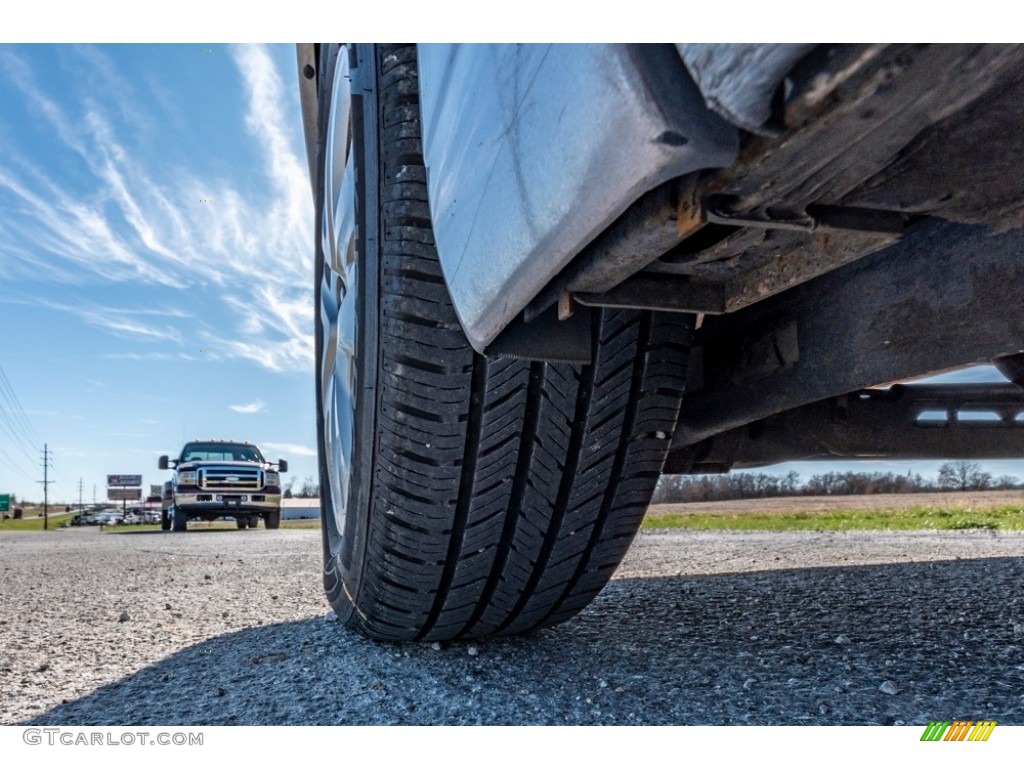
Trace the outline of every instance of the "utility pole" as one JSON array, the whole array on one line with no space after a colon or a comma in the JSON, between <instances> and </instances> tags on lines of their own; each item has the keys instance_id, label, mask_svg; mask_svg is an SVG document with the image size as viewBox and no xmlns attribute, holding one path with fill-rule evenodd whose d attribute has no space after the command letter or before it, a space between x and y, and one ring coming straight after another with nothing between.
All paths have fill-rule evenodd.
<instances>
[{"instance_id":1,"label":"utility pole","mask_svg":"<svg viewBox=\"0 0 1024 768\"><path fill-rule=\"evenodd\" d=\"M81 477L79 483L79 515L82 515L84 511L82 496L83 490L83 481Z\"/></svg>"},{"instance_id":2,"label":"utility pole","mask_svg":"<svg viewBox=\"0 0 1024 768\"><path fill-rule=\"evenodd\" d=\"M48 451L48 445L44 443L44 447L42 464L44 471L44 479L38 482L44 485L44 530L48 530L48 485L55 481L48 480L48 470L51 466L50 459L51 454Z\"/></svg>"}]
</instances>

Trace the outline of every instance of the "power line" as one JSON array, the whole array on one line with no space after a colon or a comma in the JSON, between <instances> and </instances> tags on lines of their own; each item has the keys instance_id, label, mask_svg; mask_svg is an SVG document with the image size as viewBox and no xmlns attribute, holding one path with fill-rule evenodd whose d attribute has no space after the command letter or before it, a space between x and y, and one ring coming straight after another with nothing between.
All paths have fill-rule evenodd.
<instances>
[{"instance_id":1,"label":"power line","mask_svg":"<svg viewBox=\"0 0 1024 768\"><path fill-rule=\"evenodd\" d=\"M11 439L10 445L16 447L28 460L30 465L35 463L34 455L39 441L34 442L28 434L23 421L16 419L17 414L14 405L16 398L11 390L9 395L3 384L6 380L0 369L0 393L9 405L6 409L0 403L0 427Z\"/></svg>"},{"instance_id":2,"label":"power line","mask_svg":"<svg viewBox=\"0 0 1024 768\"><path fill-rule=\"evenodd\" d=\"M66 476L64 474L62 470L54 465L52 465L51 468L57 480L60 484L69 485L73 485L73 481L72 481Z\"/></svg>"},{"instance_id":3,"label":"power line","mask_svg":"<svg viewBox=\"0 0 1024 768\"><path fill-rule=\"evenodd\" d=\"M24 478L30 481L34 481L34 477L30 473L25 471L23 467L17 463L14 459L1 448L0 449L0 457L3 457L6 461L7 468L15 471Z\"/></svg>"},{"instance_id":4,"label":"power line","mask_svg":"<svg viewBox=\"0 0 1024 768\"><path fill-rule=\"evenodd\" d=\"M37 446L42 440L29 419L1 365L0 366L0 392L7 401L20 429L29 443Z\"/></svg>"},{"instance_id":5,"label":"power line","mask_svg":"<svg viewBox=\"0 0 1024 768\"><path fill-rule=\"evenodd\" d=\"M6 409L0 403L0 429L11 438L9 445L14 446L27 460L30 467L35 463L36 447L41 441L13 388L1 364L0 366L0 395L6 403ZM0 450L0 454L7 460L7 466L29 481L33 479L30 473L6 451ZM44 485L44 490L49 486Z\"/></svg>"},{"instance_id":6,"label":"power line","mask_svg":"<svg viewBox=\"0 0 1024 768\"><path fill-rule=\"evenodd\" d=\"M13 423L3 408L0 406L0 427L10 438L10 444L18 449L32 461L34 461L33 455L34 449L27 445L22 437L14 430Z\"/></svg>"},{"instance_id":7,"label":"power line","mask_svg":"<svg viewBox=\"0 0 1024 768\"><path fill-rule=\"evenodd\" d=\"M41 442L41 438L34 428L27 414L21 404L1 364L0 367L0 383L6 391L5 396L9 393L9 400L13 400L15 413L25 429L30 441L36 443Z\"/></svg>"}]
</instances>

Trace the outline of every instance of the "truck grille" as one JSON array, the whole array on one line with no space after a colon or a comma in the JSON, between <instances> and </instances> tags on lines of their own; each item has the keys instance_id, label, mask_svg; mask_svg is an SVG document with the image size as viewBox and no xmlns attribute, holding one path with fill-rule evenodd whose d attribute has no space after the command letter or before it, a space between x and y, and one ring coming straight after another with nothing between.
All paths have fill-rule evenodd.
<instances>
[{"instance_id":1,"label":"truck grille","mask_svg":"<svg viewBox=\"0 0 1024 768\"><path fill-rule=\"evenodd\" d=\"M251 490L263 488L262 470L245 468L205 468L199 470L198 478L200 487L207 490Z\"/></svg>"}]
</instances>

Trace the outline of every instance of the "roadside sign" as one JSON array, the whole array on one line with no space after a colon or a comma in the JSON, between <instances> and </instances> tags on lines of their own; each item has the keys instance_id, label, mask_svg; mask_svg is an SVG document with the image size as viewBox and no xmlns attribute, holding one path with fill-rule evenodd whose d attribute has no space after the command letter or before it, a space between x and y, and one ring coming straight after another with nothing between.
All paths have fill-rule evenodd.
<instances>
[{"instance_id":1,"label":"roadside sign","mask_svg":"<svg viewBox=\"0 0 1024 768\"><path fill-rule=\"evenodd\" d=\"M151 497L155 496L159 499L162 495L162 484L150 484L150 495Z\"/></svg>"},{"instance_id":2,"label":"roadside sign","mask_svg":"<svg viewBox=\"0 0 1024 768\"><path fill-rule=\"evenodd\" d=\"M0 512L8 512L10 509L10 494L0 494Z\"/></svg>"},{"instance_id":3,"label":"roadside sign","mask_svg":"<svg viewBox=\"0 0 1024 768\"><path fill-rule=\"evenodd\" d=\"M142 486L142 475L107 475L107 486Z\"/></svg>"},{"instance_id":4,"label":"roadside sign","mask_svg":"<svg viewBox=\"0 0 1024 768\"><path fill-rule=\"evenodd\" d=\"M141 488L107 488L107 496L108 500L137 500L141 499Z\"/></svg>"}]
</instances>

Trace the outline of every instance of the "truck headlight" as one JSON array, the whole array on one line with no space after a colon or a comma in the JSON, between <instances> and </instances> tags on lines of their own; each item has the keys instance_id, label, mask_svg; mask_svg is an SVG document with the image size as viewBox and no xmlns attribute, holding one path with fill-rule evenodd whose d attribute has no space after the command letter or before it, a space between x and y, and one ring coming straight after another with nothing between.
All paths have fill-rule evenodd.
<instances>
[{"instance_id":1,"label":"truck headlight","mask_svg":"<svg viewBox=\"0 0 1024 768\"><path fill-rule=\"evenodd\" d=\"M196 471L184 471L177 474L177 485L195 485L197 480L197 475Z\"/></svg>"},{"instance_id":2,"label":"truck headlight","mask_svg":"<svg viewBox=\"0 0 1024 768\"><path fill-rule=\"evenodd\" d=\"M268 471L265 474L265 485L271 485L276 486L280 484L280 476L278 472Z\"/></svg>"}]
</instances>

